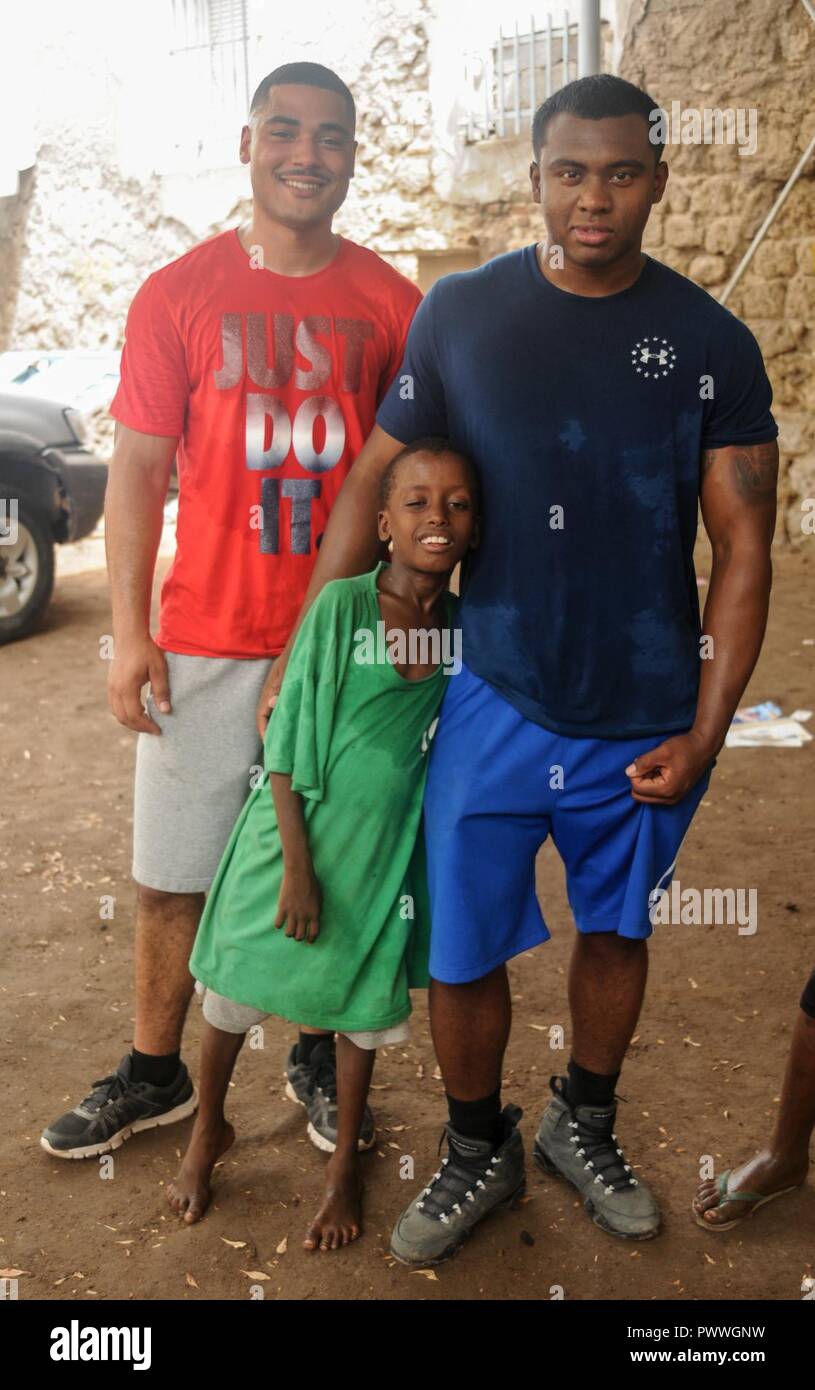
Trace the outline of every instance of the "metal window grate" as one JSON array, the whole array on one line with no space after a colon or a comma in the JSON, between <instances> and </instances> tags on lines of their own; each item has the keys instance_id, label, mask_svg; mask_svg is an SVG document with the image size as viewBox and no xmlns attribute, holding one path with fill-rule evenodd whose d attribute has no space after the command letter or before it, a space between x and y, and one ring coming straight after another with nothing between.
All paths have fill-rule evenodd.
<instances>
[{"instance_id":1,"label":"metal window grate","mask_svg":"<svg viewBox=\"0 0 815 1390\"><path fill-rule=\"evenodd\" d=\"M520 134L529 129L535 110L542 101L578 76L580 29L579 21L571 21L565 9L557 22L549 12L543 24L530 15L528 30L520 31L517 22L513 33L507 35L499 28L497 39L486 54L467 53L464 62L464 114L458 122L460 132L468 143Z\"/></svg>"},{"instance_id":2,"label":"metal window grate","mask_svg":"<svg viewBox=\"0 0 815 1390\"><path fill-rule=\"evenodd\" d=\"M234 141L235 133L245 121L252 93L250 86L250 47L252 36L249 31L246 0L172 0L174 40L170 53L178 89L196 103L200 114L205 112L199 146L228 135Z\"/></svg>"},{"instance_id":3,"label":"metal window grate","mask_svg":"<svg viewBox=\"0 0 815 1390\"><path fill-rule=\"evenodd\" d=\"M209 0L210 42L245 41L247 36L245 0Z\"/></svg>"}]
</instances>

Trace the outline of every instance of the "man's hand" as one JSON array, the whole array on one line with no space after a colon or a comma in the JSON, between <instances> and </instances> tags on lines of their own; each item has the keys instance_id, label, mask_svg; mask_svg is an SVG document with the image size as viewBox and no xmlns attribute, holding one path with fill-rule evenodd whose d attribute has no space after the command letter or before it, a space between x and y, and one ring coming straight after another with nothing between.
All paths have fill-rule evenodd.
<instances>
[{"instance_id":1,"label":"man's hand","mask_svg":"<svg viewBox=\"0 0 815 1390\"><path fill-rule=\"evenodd\" d=\"M169 682L165 655L148 634L143 639L126 641L116 640L114 646L114 656L108 675L108 698L111 711L121 724L134 731L160 735L161 729L147 714L142 704L141 690L149 680L153 701L162 713L171 713Z\"/></svg>"},{"instance_id":2,"label":"man's hand","mask_svg":"<svg viewBox=\"0 0 815 1390\"><path fill-rule=\"evenodd\" d=\"M260 740L264 740L270 716L279 695L286 663L286 655L284 651L275 659L264 682L259 699L256 712L256 724Z\"/></svg>"},{"instance_id":3,"label":"man's hand","mask_svg":"<svg viewBox=\"0 0 815 1390\"><path fill-rule=\"evenodd\" d=\"M639 802L656 805L673 805L679 802L700 779L716 755L700 736L691 731L666 740L656 748L638 756L624 771L630 780L632 796Z\"/></svg>"},{"instance_id":4,"label":"man's hand","mask_svg":"<svg viewBox=\"0 0 815 1390\"><path fill-rule=\"evenodd\" d=\"M321 889L311 867L285 868L274 925L278 930L285 924L287 936L299 941L314 942L319 934L319 919L321 908Z\"/></svg>"}]
</instances>

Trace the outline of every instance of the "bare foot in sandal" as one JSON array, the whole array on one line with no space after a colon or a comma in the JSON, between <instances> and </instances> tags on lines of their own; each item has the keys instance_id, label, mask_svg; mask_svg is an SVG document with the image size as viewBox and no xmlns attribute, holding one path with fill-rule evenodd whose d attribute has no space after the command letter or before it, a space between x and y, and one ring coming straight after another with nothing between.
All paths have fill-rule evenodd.
<instances>
[{"instance_id":1,"label":"bare foot in sandal","mask_svg":"<svg viewBox=\"0 0 815 1390\"><path fill-rule=\"evenodd\" d=\"M735 1169L700 1183L692 1203L692 1208L698 1224L714 1229L735 1226L760 1205L797 1187L806 1180L808 1169L808 1158L794 1160L766 1149Z\"/></svg>"}]
</instances>

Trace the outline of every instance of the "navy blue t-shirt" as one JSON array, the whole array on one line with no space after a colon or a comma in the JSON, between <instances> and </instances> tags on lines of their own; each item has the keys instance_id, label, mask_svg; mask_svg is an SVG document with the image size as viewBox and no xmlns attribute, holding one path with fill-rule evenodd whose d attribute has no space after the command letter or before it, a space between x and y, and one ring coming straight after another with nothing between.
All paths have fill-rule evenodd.
<instances>
[{"instance_id":1,"label":"navy blue t-shirt","mask_svg":"<svg viewBox=\"0 0 815 1390\"><path fill-rule=\"evenodd\" d=\"M623 738L667 734L693 724L698 692L701 623L693 558L702 449L770 441L778 434L770 409L772 394L758 346L749 329L696 284L649 256L635 284L616 294L595 298L564 292L545 279L532 246L496 258L475 271L448 275L435 284L414 316L403 364L377 414L378 425L403 444L427 434L446 435L476 461L483 488L481 543L465 564L460 614L464 662L530 719L559 734L576 737Z\"/></svg>"}]
</instances>

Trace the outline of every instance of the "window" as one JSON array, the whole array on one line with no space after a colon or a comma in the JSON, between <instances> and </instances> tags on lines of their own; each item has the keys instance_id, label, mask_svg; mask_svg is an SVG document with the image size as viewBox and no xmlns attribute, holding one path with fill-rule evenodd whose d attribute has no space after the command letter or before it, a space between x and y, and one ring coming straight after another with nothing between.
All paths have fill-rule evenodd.
<instances>
[{"instance_id":1,"label":"window","mask_svg":"<svg viewBox=\"0 0 815 1390\"><path fill-rule=\"evenodd\" d=\"M550 12L544 23L537 24L533 14L524 27L515 22L512 33L499 28L495 38L486 51L469 51L464 56L464 81L458 126L461 138L469 144L496 137L501 138L527 134L535 111L543 100L578 76L580 63L581 25L577 18L571 19L567 9L554 19ZM604 20L600 27L599 71L609 71L610 24Z\"/></svg>"},{"instance_id":2,"label":"window","mask_svg":"<svg viewBox=\"0 0 815 1390\"><path fill-rule=\"evenodd\" d=\"M172 0L171 80L178 119L174 131L174 156L187 169L197 164L208 168L225 167L234 165L240 129L246 122L251 97L254 60L260 37L251 32L248 0Z\"/></svg>"}]
</instances>

